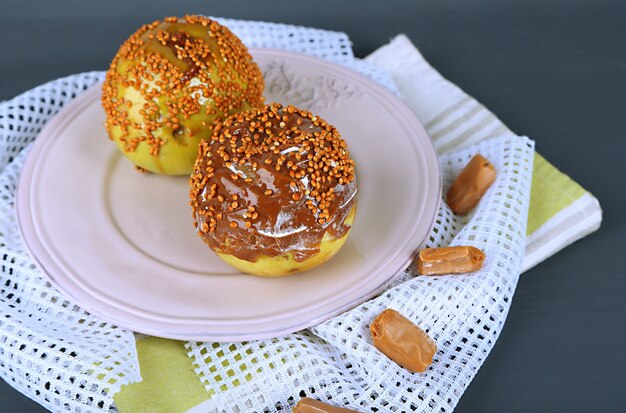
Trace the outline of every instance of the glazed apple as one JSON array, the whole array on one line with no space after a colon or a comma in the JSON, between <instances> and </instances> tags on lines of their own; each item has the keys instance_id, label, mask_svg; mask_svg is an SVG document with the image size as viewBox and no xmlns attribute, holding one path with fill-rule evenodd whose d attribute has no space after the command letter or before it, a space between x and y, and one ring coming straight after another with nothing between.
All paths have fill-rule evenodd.
<instances>
[{"instance_id":1,"label":"glazed apple","mask_svg":"<svg viewBox=\"0 0 626 413\"><path fill-rule=\"evenodd\" d=\"M102 87L102 102L106 115L105 127L110 137L118 147L138 168L156 173L171 175L190 175L195 161L200 140L211 137L215 123L230 115L263 105L263 80L261 72L243 43L227 28L208 18L200 16L186 16L182 18L170 17L143 26L122 44L111 64Z\"/></svg>"},{"instance_id":2,"label":"glazed apple","mask_svg":"<svg viewBox=\"0 0 626 413\"><path fill-rule=\"evenodd\" d=\"M295 107L272 104L263 108L233 115L216 126L212 139L201 142L197 161L190 179L190 202L197 231L205 243L225 262L246 273L271 277L290 275L311 269L331 259L344 244L352 227L357 207L357 190L354 161L350 157L346 143L336 128L318 116Z\"/></svg>"}]
</instances>

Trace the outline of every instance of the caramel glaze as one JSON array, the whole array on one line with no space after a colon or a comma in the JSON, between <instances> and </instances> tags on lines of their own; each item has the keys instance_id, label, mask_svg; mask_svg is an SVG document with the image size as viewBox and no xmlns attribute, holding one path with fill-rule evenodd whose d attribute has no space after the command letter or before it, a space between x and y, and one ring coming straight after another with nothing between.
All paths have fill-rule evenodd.
<instances>
[{"instance_id":1,"label":"caramel glaze","mask_svg":"<svg viewBox=\"0 0 626 413\"><path fill-rule=\"evenodd\" d=\"M332 240L345 236L351 227L343 222L356 204L356 186L353 160L349 158L346 143L335 128L320 118L291 106L283 107L279 104L272 104L261 109L233 115L215 128L212 139L201 143L198 157L190 181L190 201L199 235L214 251L231 255L254 263L261 256L275 257L291 252L296 261L301 262L318 253L323 239L327 233Z\"/></svg>"}]
</instances>

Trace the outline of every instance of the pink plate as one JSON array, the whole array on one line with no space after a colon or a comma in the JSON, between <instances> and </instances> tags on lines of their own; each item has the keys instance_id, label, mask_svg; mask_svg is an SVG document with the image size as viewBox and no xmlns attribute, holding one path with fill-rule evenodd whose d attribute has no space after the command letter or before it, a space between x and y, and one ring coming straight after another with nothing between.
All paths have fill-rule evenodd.
<instances>
[{"instance_id":1,"label":"pink plate","mask_svg":"<svg viewBox=\"0 0 626 413\"><path fill-rule=\"evenodd\" d=\"M440 171L435 150L419 120L400 99L376 83L344 67L303 55L275 50L256 49L252 51L266 78L266 100L293 104L317 113L339 129L356 161L359 190L359 208L349 240L336 257L312 271L284 278L270 279L241 274L218 259L195 233L188 204L187 178L138 174L106 136L99 84L77 98L46 125L30 151L20 179L17 196L18 221L26 244L37 262L54 284L82 307L119 326L151 335L186 340L217 341L239 341L276 337L320 323L355 306L380 292L393 276L406 267L431 230L441 195Z\"/></svg>"}]
</instances>

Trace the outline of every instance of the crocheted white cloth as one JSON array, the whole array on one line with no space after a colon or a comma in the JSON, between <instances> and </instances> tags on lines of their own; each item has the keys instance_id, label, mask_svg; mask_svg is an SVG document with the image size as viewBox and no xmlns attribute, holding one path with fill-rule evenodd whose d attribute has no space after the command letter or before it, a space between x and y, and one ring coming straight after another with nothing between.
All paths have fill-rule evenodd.
<instances>
[{"instance_id":1,"label":"crocheted white cloth","mask_svg":"<svg viewBox=\"0 0 626 413\"><path fill-rule=\"evenodd\" d=\"M459 244L478 246L488 255L483 270L471 275L439 277L416 277L411 268L397 277L386 293L314 328L278 339L237 344L188 343L189 353L196 364L199 377L215 393L207 403L205 411L286 411L299 397L305 395L363 411L451 411L494 344L504 322L521 267L524 252L525 230L532 169L533 145L530 140L509 134L460 151L443 154L441 162L445 188L473 154L480 152L495 165L499 176L476 210L466 218L455 217L443 203L428 246ZM33 141L43 126L70 100L104 77L102 71L71 76L42 85L0 105L0 375L15 388L53 411L100 411L112 408L112 396L125 384L140 380L133 334L90 315L53 288L29 258L19 234L14 211L15 190L29 143ZM375 66L354 58L346 34L278 24L219 19L228 26L249 46L280 48L305 53L347 65L397 92L390 78ZM388 307L396 309L427 331L440 348L429 371L413 375L387 359L371 345L367 326L379 312Z\"/></svg>"},{"instance_id":2,"label":"crocheted white cloth","mask_svg":"<svg viewBox=\"0 0 626 413\"><path fill-rule=\"evenodd\" d=\"M444 180L444 194L454 178L475 153L481 153L493 163L498 173L497 180L476 209L467 217L456 217L443 203L427 246L472 245L484 250L487 258L481 271L469 275L430 277L417 276L412 267L400 275L387 292L339 316L308 330L277 339L244 343L190 343L189 348L198 365L197 370L208 389L220 390L204 405L220 412L247 411L287 411L300 396L307 396L350 407L358 411L391 411L450 412L495 343L504 323L522 265L534 146L531 140L510 135L486 141L461 151L450 152L440 158ZM368 328L372 320L385 308L396 309L423 329L437 342L438 350L430 369L422 374L411 373L392 362L373 347Z\"/></svg>"}]
</instances>

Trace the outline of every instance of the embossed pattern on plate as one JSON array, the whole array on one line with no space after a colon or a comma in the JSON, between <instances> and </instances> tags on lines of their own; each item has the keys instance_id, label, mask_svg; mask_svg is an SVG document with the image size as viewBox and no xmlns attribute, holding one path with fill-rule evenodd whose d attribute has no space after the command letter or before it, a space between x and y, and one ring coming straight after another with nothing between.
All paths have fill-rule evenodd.
<instances>
[{"instance_id":1,"label":"embossed pattern on plate","mask_svg":"<svg viewBox=\"0 0 626 413\"><path fill-rule=\"evenodd\" d=\"M357 164L359 207L353 230L344 248L329 262L309 272L279 279L269 279L240 274L217 258L195 234L188 205L186 178L139 174L108 139L104 130L99 85L85 92L49 122L36 141L24 166L17 193L18 220L23 237L35 260L55 284L84 308L125 328L157 336L192 340L237 341L274 337L314 325L348 309L378 293L398 271L405 267L430 232L440 199L441 185L437 156L426 132L410 109L389 91L348 69L318 59L285 51L258 49L252 51L266 78L266 100L293 104L312 111L334 124L343 135Z\"/></svg>"}]
</instances>

